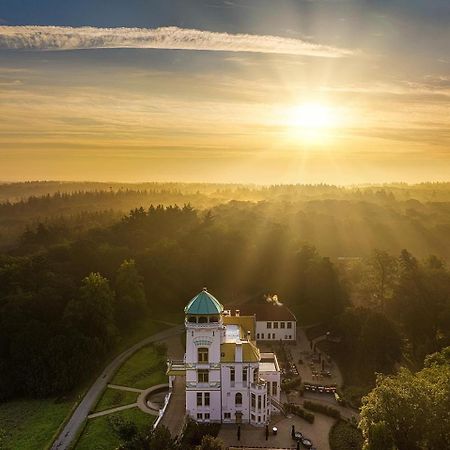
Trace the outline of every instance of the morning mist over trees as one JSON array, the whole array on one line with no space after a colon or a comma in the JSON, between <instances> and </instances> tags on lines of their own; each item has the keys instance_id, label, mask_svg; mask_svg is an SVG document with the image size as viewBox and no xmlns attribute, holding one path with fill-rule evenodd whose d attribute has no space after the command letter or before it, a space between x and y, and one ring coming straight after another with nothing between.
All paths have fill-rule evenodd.
<instances>
[{"instance_id":1,"label":"morning mist over trees","mask_svg":"<svg viewBox=\"0 0 450 450\"><path fill-rule=\"evenodd\" d=\"M61 1L1 0L0 5L0 450L301 450L446 450L450 441L450 52L450 5L447 0L338 1L320 0L93 0Z\"/></svg>"}]
</instances>

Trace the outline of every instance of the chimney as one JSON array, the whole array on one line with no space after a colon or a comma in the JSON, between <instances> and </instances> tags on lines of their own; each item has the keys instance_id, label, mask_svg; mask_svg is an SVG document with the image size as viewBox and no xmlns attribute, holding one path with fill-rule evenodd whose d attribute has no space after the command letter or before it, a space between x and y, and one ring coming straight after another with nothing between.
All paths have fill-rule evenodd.
<instances>
[{"instance_id":1,"label":"chimney","mask_svg":"<svg viewBox=\"0 0 450 450\"><path fill-rule=\"evenodd\" d=\"M243 358L243 355L242 344L239 340L239 342L236 342L235 351L235 362L242 362Z\"/></svg>"},{"instance_id":2,"label":"chimney","mask_svg":"<svg viewBox=\"0 0 450 450\"><path fill-rule=\"evenodd\" d=\"M240 315L240 310L238 309L236 309L235 314L236 317L239 317Z\"/></svg>"}]
</instances>

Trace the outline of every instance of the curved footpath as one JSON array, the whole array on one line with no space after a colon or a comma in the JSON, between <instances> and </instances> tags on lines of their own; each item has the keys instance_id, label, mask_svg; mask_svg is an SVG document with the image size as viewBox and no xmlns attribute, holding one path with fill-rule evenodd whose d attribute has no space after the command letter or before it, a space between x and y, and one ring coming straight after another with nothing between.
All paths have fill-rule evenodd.
<instances>
[{"instance_id":1,"label":"curved footpath","mask_svg":"<svg viewBox=\"0 0 450 450\"><path fill-rule=\"evenodd\" d=\"M68 449L77 435L98 398L121 365L137 351L149 344L169 338L184 331L184 325L180 325L157 333L139 342L120 354L106 367L102 373L96 380L87 392L82 400L74 411L71 417L58 437L52 445L51 450L64 450Z\"/></svg>"}]
</instances>

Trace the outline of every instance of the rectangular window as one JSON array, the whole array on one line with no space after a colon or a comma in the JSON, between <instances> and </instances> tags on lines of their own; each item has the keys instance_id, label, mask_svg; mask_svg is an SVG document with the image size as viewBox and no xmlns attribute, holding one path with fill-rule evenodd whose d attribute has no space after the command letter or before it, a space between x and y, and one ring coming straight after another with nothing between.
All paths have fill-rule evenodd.
<instances>
[{"instance_id":1,"label":"rectangular window","mask_svg":"<svg viewBox=\"0 0 450 450\"><path fill-rule=\"evenodd\" d=\"M285 322L280 322L280 328L283 329L285 328Z\"/></svg>"},{"instance_id":2,"label":"rectangular window","mask_svg":"<svg viewBox=\"0 0 450 450\"><path fill-rule=\"evenodd\" d=\"M209 371L207 370L198 370L198 383L209 383Z\"/></svg>"},{"instance_id":3,"label":"rectangular window","mask_svg":"<svg viewBox=\"0 0 450 450\"><path fill-rule=\"evenodd\" d=\"M258 332L256 336L257 340L260 338L260 334Z\"/></svg>"},{"instance_id":4,"label":"rectangular window","mask_svg":"<svg viewBox=\"0 0 450 450\"><path fill-rule=\"evenodd\" d=\"M258 396L258 409L261 409L262 405L261 396Z\"/></svg>"},{"instance_id":5,"label":"rectangular window","mask_svg":"<svg viewBox=\"0 0 450 450\"><path fill-rule=\"evenodd\" d=\"M278 322L274 322L274 329L278 329Z\"/></svg>"},{"instance_id":6,"label":"rectangular window","mask_svg":"<svg viewBox=\"0 0 450 450\"><path fill-rule=\"evenodd\" d=\"M197 394L197 406L202 406L202 394L203 393L199 392Z\"/></svg>"},{"instance_id":7,"label":"rectangular window","mask_svg":"<svg viewBox=\"0 0 450 450\"><path fill-rule=\"evenodd\" d=\"M251 420L254 421L256 420L256 418L255 414L251 414Z\"/></svg>"},{"instance_id":8,"label":"rectangular window","mask_svg":"<svg viewBox=\"0 0 450 450\"><path fill-rule=\"evenodd\" d=\"M292 337L293 336L289 335L289 339L292 339Z\"/></svg>"},{"instance_id":9,"label":"rectangular window","mask_svg":"<svg viewBox=\"0 0 450 450\"><path fill-rule=\"evenodd\" d=\"M201 363L207 363L208 361L208 348L199 348L198 351L198 362Z\"/></svg>"},{"instance_id":10,"label":"rectangular window","mask_svg":"<svg viewBox=\"0 0 450 450\"><path fill-rule=\"evenodd\" d=\"M245 384L247 381L247 377L248 371L247 373L247 368L244 367L242 373L242 379Z\"/></svg>"},{"instance_id":11,"label":"rectangular window","mask_svg":"<svg viewBox=\"0 0 450 450\"><path fill-rule=\"evenodd\" d=\"M231 413L224 413L224 419L226 420L230 420L231 418Z\"/></svg>"},{"instance_id":12,"label":"rectangular window","mask_svg":"<svg viewBox=\"0 0 450 450\"><path fill-rule=\"evenodd\" d=\"M287 328L290 329L292 328L292 322L287 322Z\"/></svg>"},{"instance_id":13,"label":"rectangular window","mask_svg":"<svg viewBox=\"0 0 450 450\"><path fill-rule=\"evenodd\" d=\"M267 322L267 329L271 329L272 327L272 323L271 322Z\"/></svg>"},{"instance_id":14,"label":"rectangular window","mask_svg":"<svg viewBox=\"0 0 450 450\"><path fill-rule=\"evenodd\" d=\"M251 395L251 405L252 409L255 409L256 405L256 396L253 392Z\"/></svg>"},{"instance_id":15,"label":"rectangular window","mask_svg":"<svg viewBox=\"0 0 450 450\"><path fill-rule=\"evenodd\" d=\"M277 392L278 388L277 383L275 380L272 384L272 394L273 396L277 396Z\"/></svg>"},{"instance_id":16,"label":"rectangular window","mask_svg":"<svg viewBox=\"0 0 450 450\"><path fill-rule=\"evenodd\" d=\"M235 382L235 368L233 367L231 368L230 369L230 382L233 383Z\"/></svg>"},{"instance_id":17,"label":"rectangular window","mask_svg":"<svg viewBox=\"0 0 450 450\"><path fill-rule=\"evenodd\" d=\"M264 340L264 333L261 333L261 339Z\"/></svg>"},{"instance_id":18,"label":"rectangular window","mask_svg":"<svg viewBox=\"0 0 450 450\"><path fill-rule=\"evenodd\" d=\"M210 420L210 414L209 413L205 413L204 418L206 420Z\"/></svg>"},{"instance_id":19,"label":"rectangular window","mask_svg":"<svg viewBox=\"0 0 450 450\"><path fill-rule=\"evenodd\" d=\"M275 335L276 334L272 333L272 339L275 339Z\"/></svg>"},{"instance_id":20,"label":"rectangular window","mask_svg":"<svg viewBox=\"0 0 450 450\"><path fill-rule=\"evenodd\" d=\"M203 420L203 414L199 413L197 415L197 420Z\"/></svg>"},{"instance_id":21,"label":"rectangular window","mask_svg":"<svg viewBox=\"0 0 450 450\"><path fill-rule=\"evenodd\" d=\"M204 395L204 405L206 406L210 406L210 393L208 392L207 391Z\"/></svg>"}]
</instances>

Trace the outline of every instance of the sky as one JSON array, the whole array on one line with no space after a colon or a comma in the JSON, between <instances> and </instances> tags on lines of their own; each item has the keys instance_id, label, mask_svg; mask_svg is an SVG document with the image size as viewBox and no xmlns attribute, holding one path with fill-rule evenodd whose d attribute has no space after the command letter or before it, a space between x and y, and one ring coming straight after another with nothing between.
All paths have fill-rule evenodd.
<instances>
[{"instance_id":1,"label":"sky","mask_svg":"<svg viewBox=\"0 0 450 450\"><path fill-rule=\"evenodd\" d=\"M47 180L164 181L278 183L319 183L342 184L392 182L450 181L450 2L446 0L181 0L0 0L0 181Z\"/></svg>"}]
</instances>

